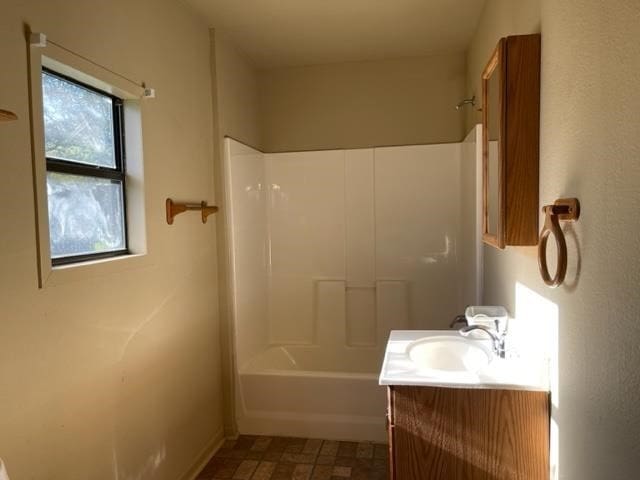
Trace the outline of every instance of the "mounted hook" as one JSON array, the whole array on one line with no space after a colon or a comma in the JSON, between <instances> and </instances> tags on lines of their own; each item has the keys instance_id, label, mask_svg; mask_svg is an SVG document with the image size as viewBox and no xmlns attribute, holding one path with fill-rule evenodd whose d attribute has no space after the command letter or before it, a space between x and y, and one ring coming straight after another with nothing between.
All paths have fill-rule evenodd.
<instances>
[{"instance_id":1,"label":"mounted hook","mask_svg":"<svg viewBox=\"0 0 640 480\"><path fill-rule=\"evenodd\" d=\"M475 106L475 95L474 95L470 98L464 99L457 104L455 108L457 109L455 110L459 110L462 108L467 105Z\"/></svg>"},{"instance_id":2,"label":"mounted hook","mask_svg":"<svg viewBox=\"0 0 640 480\"><path fill-rule=\"evenodd\" d=\"M545 205L542 210L545 215L545 221L540 236L538 247L538 260L539 268L542 278L546 285L554 288L562 284L565 278L567 267L567 250L565 238L560 225L560 221L575 221L579 218L580 212L580 206L577 198L557 199L553 205ZM547 262L547 246L548 238L552 233L555 240L557 251L557 265L554 277L550 275Z\"/></svg>"},{"instance_id":3,"label":"mounted hook","mask_svg":"<svg viewBox=\"0 0 640 480\"><path fill-rule=\"evenodd\" d=\"M17 115L11 111L0 109L0 122L14 121L18 119Z\"/></svg>"}]
</instances>

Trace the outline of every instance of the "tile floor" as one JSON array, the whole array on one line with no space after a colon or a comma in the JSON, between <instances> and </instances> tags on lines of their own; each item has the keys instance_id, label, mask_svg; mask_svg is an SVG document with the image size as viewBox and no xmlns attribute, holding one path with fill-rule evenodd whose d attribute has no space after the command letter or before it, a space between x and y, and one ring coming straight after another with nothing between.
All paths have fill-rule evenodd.
<instances>
[{"instance_id":1,"label":"tile floor","mask_svg":"<svg viewBox=\"0 0 640 480\"><path fill-rule=\"evenodd\" d=\"M386 480L388 476L388 450L386 445L367 442L349 442L314 439L241 435L237 440L229 440L224 444L198 476L197 480L229 479L243 480Z\"/></svg>"}]
</instances>

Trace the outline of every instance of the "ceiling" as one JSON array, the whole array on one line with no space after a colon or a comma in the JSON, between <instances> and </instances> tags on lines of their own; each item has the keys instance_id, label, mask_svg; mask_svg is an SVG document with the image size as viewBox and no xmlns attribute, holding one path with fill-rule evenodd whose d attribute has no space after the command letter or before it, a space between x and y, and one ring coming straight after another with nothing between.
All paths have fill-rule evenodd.
<instances>
[{"instance_id":1,"label":"ceiling","mask_svg":"<svg viewBox=\"0 0 640 480\"><path fill-rule=\"evenodd\" d=\"M486 0L183 0L206 18L207 23L227 37L259 67L265 68L394 58L466 51Z\"/></svg>"}]
</instances>

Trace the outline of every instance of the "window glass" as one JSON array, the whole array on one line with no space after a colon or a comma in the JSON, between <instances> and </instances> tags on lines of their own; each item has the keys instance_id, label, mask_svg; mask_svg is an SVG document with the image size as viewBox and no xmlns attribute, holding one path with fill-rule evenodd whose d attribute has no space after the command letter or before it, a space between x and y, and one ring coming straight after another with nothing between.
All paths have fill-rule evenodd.
<instances>
[{"instance_id":1,"label":"window glass","mask_svg":"<svg viewBox=\"0 0 640 480\"><path fill-rule=\"evenodd\" d=\"M125 180L124 159L121 154L124 142L123 133L122 100L71 79L44 69L42 73L43 102L49 231L51 259L53 265L65 264L127 253L127 240L125 216Z\"/></svg>"},{"instance_id":2,"label":"window glass","mask_svg":"<svg viewBox=\"0 0 640 480\"><path fill-rule=\"evenodd\" d=\"M48 207L51 254L53 258L92 254L122 250L126 248L123 189L122 182L117 180L52 172L47 172Z\"/></svg>"},{"instance_id":3,"label":"window glass","mask_svg":"<svg viewBox=\"0 0 640 480\"><path fill-rule=\"evenodd\" d=\"M45 141L45 157L78 162L86 164L114 168L116 167L116 158L114 136L113 99L108 96L44 71L42 76Z\"/></svg>"}]
</instances>

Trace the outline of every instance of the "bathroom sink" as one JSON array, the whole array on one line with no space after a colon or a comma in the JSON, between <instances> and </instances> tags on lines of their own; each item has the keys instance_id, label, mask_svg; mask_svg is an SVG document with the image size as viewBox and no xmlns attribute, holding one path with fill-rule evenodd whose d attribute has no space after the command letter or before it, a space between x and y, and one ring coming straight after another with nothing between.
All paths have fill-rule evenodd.
<instances>
[{"instance_id":1,"label":"bathroom sink","mask_svg":"<svg viewBox=\"0 0 640 480\"><path fill-rule=\"evenodd\" d=\"M489 365L493 358L493 354L488 346L476 340L451 335L449 336L438 336L421 338L410 343L407 347L407 354L412 362L416 365L419 374L429 376L448 376L460 374L474 374Z\"/></svg>"}]
</instances>

